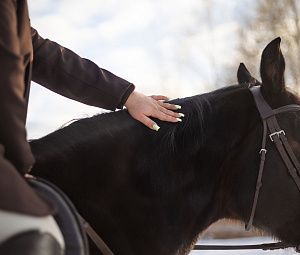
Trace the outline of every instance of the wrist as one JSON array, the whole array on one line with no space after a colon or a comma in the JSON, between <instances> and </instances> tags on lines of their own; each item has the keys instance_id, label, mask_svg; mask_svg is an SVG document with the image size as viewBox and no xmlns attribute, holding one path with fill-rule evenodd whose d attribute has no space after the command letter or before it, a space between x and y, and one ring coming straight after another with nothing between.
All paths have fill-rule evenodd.
<instances>
[{"instance_id":1,"label":"wrist","mask_svg":"<svg viewBox=\"0 0 300 255\"><path fill-rule=\"evenodd\" d=\"M133 102L134 102L136 97L138 93L135 91L133 91L128 97L124 105L127 109L132 103Z\"/></svg>"}]
</instances>

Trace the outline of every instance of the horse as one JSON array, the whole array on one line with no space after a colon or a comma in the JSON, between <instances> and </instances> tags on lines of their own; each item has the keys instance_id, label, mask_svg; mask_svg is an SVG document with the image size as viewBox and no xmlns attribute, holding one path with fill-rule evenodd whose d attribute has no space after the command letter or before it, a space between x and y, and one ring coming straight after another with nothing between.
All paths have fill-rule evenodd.
<instances>
[{"instance_id":1,"label":"horse","mask_svg":"<svg viewBox=\"0 0 300 255\"><path fill-rule=\"evenodd\" d=\"M115 254L122 255L179 255L188 254L202 232L213 223L220 219L226 218L247 222L250 216L256 184L260 159L259 154L263 129L258 111L248 87L255 80L242 64L238 73L239 84L225 87L208 93L172 100L171 102L182 106L181 111L185 116L182 123L169 123L155 120L161 128L158 132L149 129L130 117L126 109L79 120L42 138L31 141L30 145L37 162L32 170L33 175L40 176L54 183L66 193L82 215L93 227ZM263 177L263 183L258 202L253 225L292 245L300 245L300 194L272 142L268 140L266 145L268 150ZM284 77L285 62L280 47L280 39L278 38L268 44L262 53L260 66L262 94L271 107L275 108L289 104L300 104L300 99L285 86ZM277 116L296 155L300 159L300 119L298 113L284 113ZM91 254L98 254L96 248L91 245Z\"/></svg>"}]
</instances>

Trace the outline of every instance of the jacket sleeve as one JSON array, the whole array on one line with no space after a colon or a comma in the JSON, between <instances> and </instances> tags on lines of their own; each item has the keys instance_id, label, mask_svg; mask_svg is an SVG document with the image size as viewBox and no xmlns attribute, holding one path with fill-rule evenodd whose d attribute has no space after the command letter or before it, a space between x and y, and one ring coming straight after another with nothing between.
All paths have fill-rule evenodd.
<instances>
[{"instance_id":1,"label":"jacket sleeve","mask_svg":"<svg viewBox=\"0 0 300 255\"><path fill-rule=\"evenodd\" d=\"M0 114L1 118L0 129L0 144L4 145L5 149L5 157L21 172L26 172L34 162L30 147L26 139L25 121L26 109L26 104L24 96L24 78L25 70L24 61L20 51L20 46L17 28L17 11L15 1L7 0L1 0L0 3L0 82Z\"/></svg>"},{"instance_id":2,"label":"jacket sleeve","mask_svg":"<svg viewBox=\"0 0 300 255\"><path fill-rule=\"evenodd\" d=\"M61 46L54 42L47 39L43 39L34 28L31 29L33 46L33 68L32 77L34 81L47 88L57 93L74 100L90 105L112 110L118 108L122 108L130 94L134 89L134 85L104 69L99 68L96 64L89 60L82 58L70 50Z\"/></svg>"}]
</instances>

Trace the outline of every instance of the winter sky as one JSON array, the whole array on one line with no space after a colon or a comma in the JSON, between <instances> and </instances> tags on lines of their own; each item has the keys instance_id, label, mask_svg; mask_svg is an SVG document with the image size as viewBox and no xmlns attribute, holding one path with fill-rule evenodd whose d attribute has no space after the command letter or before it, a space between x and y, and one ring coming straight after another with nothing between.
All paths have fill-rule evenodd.
<instances>
[{"instance_id":1,"label":"winter sky","mask_svg":"<svg viewBox=\"0 0 300 255\"><path fill-rule=\"evenodd\" d=\"M36 28L42 37L50 39L74 51L84 58L88 58L104 68L134 83L139 91L148 95L155 94L163 94L172 98L192 95L212 90L218 81L218 86L224 86L220 72L222 66L240 64L233 58L240 18L248 14L251 1L201 0L71 0L29 0L29 9L32 26ZM104 110L87 106L62 97L40 86L33 83L31 91L27 127L29 139L41 137L58 128L65 123L75 118L80 118L102 112Z\"/></svg>"}]
</instances>

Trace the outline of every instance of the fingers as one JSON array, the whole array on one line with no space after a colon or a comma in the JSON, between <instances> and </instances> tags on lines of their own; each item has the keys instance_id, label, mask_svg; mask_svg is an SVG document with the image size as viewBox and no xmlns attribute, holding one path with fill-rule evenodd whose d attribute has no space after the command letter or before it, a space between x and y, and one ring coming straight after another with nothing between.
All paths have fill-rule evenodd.
<instances>
[{"instance_id":1,"label":"fingers","mask_svg":"<svg viewBox=\"0 0 300 255\"><path fill-rule=\"evenodd\" d=\"M160 120L165 121L176 123L177 122L182 122L181 116L182 117L184 117L184 114L176 112L173 111L176 110L180 107L177 105L171 104L160 101L156 101L157 107L155 111L151 114L151 116Z\"/></svg>"},{"instance_id":2,"label":"fingers","mask_svg":"<svg viewBox=\"0 0 300 255\"><path fill-rule=\"evenodd\" d=\"M163 121L171 122L175 123L177 122L181 122L183 121L179 118L174 117L166 114L162 112L158 113L156 116L152 116Z\"/></svg>"},{"instance_id":3,"label":"fingers","mask_svg":"<svg viewBox=\"0 0 300 255\"><path fill-rule=\"evenodd\" d=\"M175 111L179 109L180 109L182 108L178 105L168 103L160 101L158 101L158 104L163 107L170 110Z\"/></svg>"},{"instance_id":4,"label":"fingers","mask_svg":"<svg viewBox=\"0 0 300 255\"><path fill-rule=\"evenodd\" d=\"M172 110L176 110L181 109L181 106L179 105L171 104L166 102L160 101L163 100L169 100L169 98L165 96L159 95L152 95L154 96L149 96L152 98L156 100L159 104L165 108Z\"/></svg>"},{"instance_id":5,"label":"fingers","mask_svg":"<svg viewBox=\"0 0 300 255\"><path fill-rule=\"evenodd\" d=\"M158 111L156 111L157 116L152 116L155 117L160 118L160 116L166 115L170 116L173 120L172 122L176 122L177 118L180 118L181 116L181 114L167 109L161 106L159 106L158 109Z\"/></svg>"},{"instance_id":6,"label":"fingers","mask_svg":"<svg viewBox=\"0 0 300 255\"><path fill-rule=\"evenodd\" d=\"M141 115L143 116L140 116L140 118L138 118L139 121L149 128L153 130L158 131L160 128L155 122L145 115Z\"/></svg>"},{"instance_id":7,"label":"fingers","mask_svg":"<svg viewBox=\"0 0 300 255\"><path fill-rule=\"evenodd\" d=\"M161 107L160 110L158 110L152 114L151 113L151 117L157 118L158 119L162 121L166 121L175 123L177 122L181 122L182 120L178 117L174 117L168 114L167 113L170 113L175 114L174 112L170 111L167 110ZM156 122L151 119L150 119L150 115L149 117L143 114L138 117L135 118L149 128L153 130L157 131L161 128L156 124ZM168 112L166 113L164 112L164 111Z\"/></svg>"},{"instance_id":8,"label":"fingers","mask_svg":"<svg viewBox=\"0 0 300 255\"><path fill-rule=\"evenodd\" d=\"M148 97L142 94L133 92L125 104L126 107L131 116L142 123L150 129L158 131L160 127L151 119L151 117L156 118L162 121L166 121L175 123L178 122L182 122L181 117L184 117L184 114L176 112L175 111L181 108L179 105L175 105L164 101L169 99L166 97L161 95L157 95Z\"/></svg>"},{"instance_id":9,"label":"fingers","mask_svg":"<svg viewBox=\"0 0 300 255\"><path fill-rule=\"evenodd\" d=\"M150 96L150 97L156 100L169 100L169 98L165 96L161 95L154 95Z\"/></svg>"}]
</instances>

